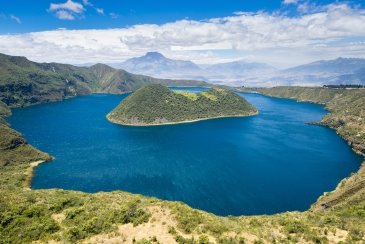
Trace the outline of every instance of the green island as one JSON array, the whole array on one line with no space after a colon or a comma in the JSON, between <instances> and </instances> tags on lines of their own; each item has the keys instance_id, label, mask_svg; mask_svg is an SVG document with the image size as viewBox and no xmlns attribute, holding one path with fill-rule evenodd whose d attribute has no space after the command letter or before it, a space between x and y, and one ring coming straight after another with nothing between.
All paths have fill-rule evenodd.
<instances>
[{"instance_id":1,"label":"green island","mask_svg":"<svg viewBox=\"0 0 365 244\"><path fill-rule=\"evenodd\" d=\"M242 97L230 91L220 88L213 88L207 91L196 93L184 91L173 91L164 86L157 84L152 84L142 87L130 95L125 99L111 112L107 116L108 120L114 123L125 125L135 125L139 126L183 123L215 118L230 117L238 117L254 115L259 112Z\"/></svg>"},{"instance_id":2,"label":"green island","mask_svg":"<svg viewBox=\"0 0 365 244\"><path fill-rule=\"evenodd\" d=\"M0 155L0 243L163 243L340 243L363 243L365 235L365 164L355 173L340 182L333 192L325 193L305 212L288 212L274 215L222 217L192 208L181 202L163 201L158 199L120 191L102 192L93 194L59 189L43 190L30 190L33 169L37 164L51 160L52 156L40 151L28 144L21 134L12 129L5 119L11 112L10 108L67 98L70 87L62 76L57 80L51 67L43 74L36 63L29 63L22 59L15 58L17 64L9 63L17 71L12 74L25 74L11 77L15 82L9 82L3 77L7 69L0 75ZM360 154L365 155L365 89L343 89L291 87L260 88L239 89L243 91L258 92L271 96L287 98L324 104L330 112L318 123L331 127L351 145L354 150ZM67 71L68 77L83 85L83 81L73 79L78 73L74 71ZM53 83L42 82L38 75L47 75L47 79L53 77ZM79 86L74 86L77 91L81 91ZM100 91L94 87L92 92ZM74 95L82 95L82 91Z\"/></svg>"}]
</instances>

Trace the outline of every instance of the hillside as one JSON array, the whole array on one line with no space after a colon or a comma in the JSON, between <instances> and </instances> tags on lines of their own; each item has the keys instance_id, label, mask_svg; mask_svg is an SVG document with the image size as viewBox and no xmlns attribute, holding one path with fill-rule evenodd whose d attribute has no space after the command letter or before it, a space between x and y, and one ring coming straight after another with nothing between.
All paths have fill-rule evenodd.
<instances>
[{"instance_id":1,"label":"hillside","mask_svg":"<svg viewBox=\"0 0 365 244\"><path fill-rule=\"evenodd\" d=\"M227 90L215 88L204 92L197 93L176 91L172 91L161 85L148 85L138 90L134 93L130 95L124 100L110 113L106 116L109 120L115 123L129 125L153 125L175 123L220 117L247 116L256 114L257 110L242 97Z\"/></svg>"},{"instance_id":2,"label":"hillside","mask_svg":"<svg viewBox=\"0 0 365 244\"><path fill-rule=\"evenodd\" d=\"M135 75L122 70L115 69L103 64L99 64L89 67L78 67L66 64L50 63L38 63L30 61L24 57L17 57L0 54L0 101L12 107L29 105L39 103L60 100L71 97L88 94L96 92L103 93L112 93L119 94L133 91L147 84L156 83L160 83L168 85L183 86L189 85L200 86L207 86L210 85L202 81L182 80L172 80L156 79L151 77L139 75Z\"/></svg>"},{"instance_id":3,"label":"hillside","mask_svg":"<svg viewBox=\"0 0 365 244\"><path fill-rule=\"evenodd\" d=\"M8 105L15 106L21 106L50 101L59 100L71 96L87 94L91 92L89 84L95 81L94 77L91 76L86 68L79 68L69 65L64 65L52 63L46 64L41 64L30 61L23 57L16 57L0 54L0 100Z\"/></svg>"}]
</instances>

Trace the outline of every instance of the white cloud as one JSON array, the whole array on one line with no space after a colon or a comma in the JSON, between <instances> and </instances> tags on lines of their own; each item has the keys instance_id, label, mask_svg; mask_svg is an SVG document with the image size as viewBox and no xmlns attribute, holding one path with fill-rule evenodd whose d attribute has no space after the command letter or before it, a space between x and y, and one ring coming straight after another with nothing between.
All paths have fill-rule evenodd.
<instances>
[{"instance_id":1,"label":"white cloud","mask_svg":"<svg viewBox=\"0 0 365 244\"><path fill-rule=\"evenodd\" d=\"M83 0L83 4L86 6L92 6L94 5L90 2L88 1L90 0Z\"/></svg>"},{"instance_id":2,"label":"white cloud","mask_svg":"<svg viewBox=\"0 0 365 244\"><path fill-rule=\"evenodd\" d=\"M72 0L67 0L67 2L58 4L54 3L51 3L49 8L48 11L53 12L54 12L57 18L64 20L71 20L75 19L76 16L83 13L85 10L84 6L81 4L77 2L73 2Z\"/></svg>"},{"instance_id":3,"label":"white cloud","mask_svg":"<svg viewBox=\"0 0 365 244\"><path fill-rule=\"evenodd\" d=\"M104 9L100 8L95 8L96 12L99 14L104 15Z\"/></svg>"},{"instance_id":4,"label":"white cloud","mask_svg":"<svg viewBox=\"0 0 365 244\"><path fill-rule=\"evenodd\" d=\"M21 22L20 18L14 15L10 15L10 18L15 21L19 24L21 24Z\"/></svg>"},{"instance_id":5,"label":"white cloud","mask_svg":"<svg viewBox=\"0 0 365 244\"><path fill-rule=\"evenodd\" d=\"M149 24L136 25L126 28L98 30L57 30L15 35L0 35L0 52L16 55L23 55L33 60L45 62L53 61L69 63L112 62L120 62L131 57L141 55L150 50L160 51L172 58L190 59L198 63L217 62L244 57L248 57L249 61L267 62L281 67L293 65L320 59L335 58L339 56L364 57L365 51L365 10L352 7L346 4L332 4L323 7L317 11L293 17L278 13L271 14L262 12L252 13L241 13L237 15L200 21L184 20L159 25ZM227 52L234 53L230 56L224 55ZM352 41L354 37L358 38L357 42Z\"/></svg>"},{"instance_id":6,"label":"white cloud","mask_svg":"<svg viewBox=\"0 0 365 244\"><path fill-rule=\"evenodd\" d=\"M283 2L282 3L287 5L290 4L297 4L298 2L298 0L283 0Z\"/></svg>"},{"instance_id":7,"label":"white cloud","mask_svg":"<svg viewBox=\"0 0 365 244\"><path fill-rule=\"evenodd\" d=\"M76 18L69 12L64 10L60 10L56 12L56 16L58 19L65 20L73 20Z\"/></svg>"},{"instance_id":8,"label":"white cloud","mask_svg":"<svg viewBox=\"0 0 365 244\"><path fill-rule=\"evenodd\" d=\"M50 11L65 10L70 11L76 13L80 13L84 12L84 8L82 4L75 2L74 2L71 0L67 0L67 2L59 4L51 3L49 9Z\"/></svg>"},{"instance_id":9,"label":"white cloud","mask_svg":"<svg viewBox=\"0 0 365 244\"><path fill-rule=\"evenodd\" d=\"M116 19L119 18L119 15L115 13L111 12L113 13L109 13L109 15L112 19Z\"/></svg>"}]
</instances>

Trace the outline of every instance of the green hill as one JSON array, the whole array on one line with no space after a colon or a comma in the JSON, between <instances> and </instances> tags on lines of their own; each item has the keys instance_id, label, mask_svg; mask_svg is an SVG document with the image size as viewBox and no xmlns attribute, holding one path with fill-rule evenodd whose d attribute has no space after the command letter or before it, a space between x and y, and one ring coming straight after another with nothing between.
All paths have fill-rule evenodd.
<instances>
[{"instance_id":1,"label":"green hill","mask_svg":"<svg viewBox=\"0 0 365 244\"><path fill-rule=\"evenodd\" d=\"M111 122L128 125L154 125L174 123L185 122L212 118L223 117L248 116L257 114L257 110L242 97L227 90L215 88L204 92L196 93L181 91L173 91L164 86L156 84L152 84L141 88L121 102L107 117Z\"/></svg>"},{"instance_id":2,"label":"green hill","mask_svg":"<svg viewBox=\"0 0 365 244\"><path fill-rule=\"evenodd\" d=\"M30 61L24 57L18 57L0 54L0 101L12 107L23 106L45 102L60 100L71 97L93 93L108 93L119 94L134 91L147 84L155 83L167 85L183 86L187 85L200 86L207 86L210 85L202 81L176 80L155 79L151 77L140 75L134 75L123 70L115 69L103 64L97 64L90 67L78 67L66 64L52 63L38 63Z\"/></svg>"}]
</instances>

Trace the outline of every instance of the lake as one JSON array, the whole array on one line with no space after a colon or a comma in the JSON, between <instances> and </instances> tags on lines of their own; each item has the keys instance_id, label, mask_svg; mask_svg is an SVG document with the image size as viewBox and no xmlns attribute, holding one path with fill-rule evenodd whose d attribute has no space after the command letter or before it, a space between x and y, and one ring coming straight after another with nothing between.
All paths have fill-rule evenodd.
<instances>
[{"instance_id":1,"label":"lake","mask_svg":"<svg viewBox=\"0 0 365 244\"><path fill-rule=\"evenodd\" d=\"M14 109L13 114L8 120L13 127L24 134L29 143L55 157L54 161L42 164L36 168L32 185L34 189L60 188L92 192L120 190L157 197L162 199L183 201L193 207L222 215L237 215L268 214L294 210L307 210L323 192L333 190L341 179L358 170L363 159L354 153L345 141L329 128L306 124L306 122L318 121L327 113L322 106L308 103L299 103L293 100L273 98L257 94L240 93L250 102L259 109L260 114L254 117L217 119L185 124L149 127L131 127L112 124L104 117L128 95L110 95L98 94L78 97L64 101L38 105L26 108ZM178 88L187 90L200 91L195 88Z\"/></svg>"}]
</instances>

